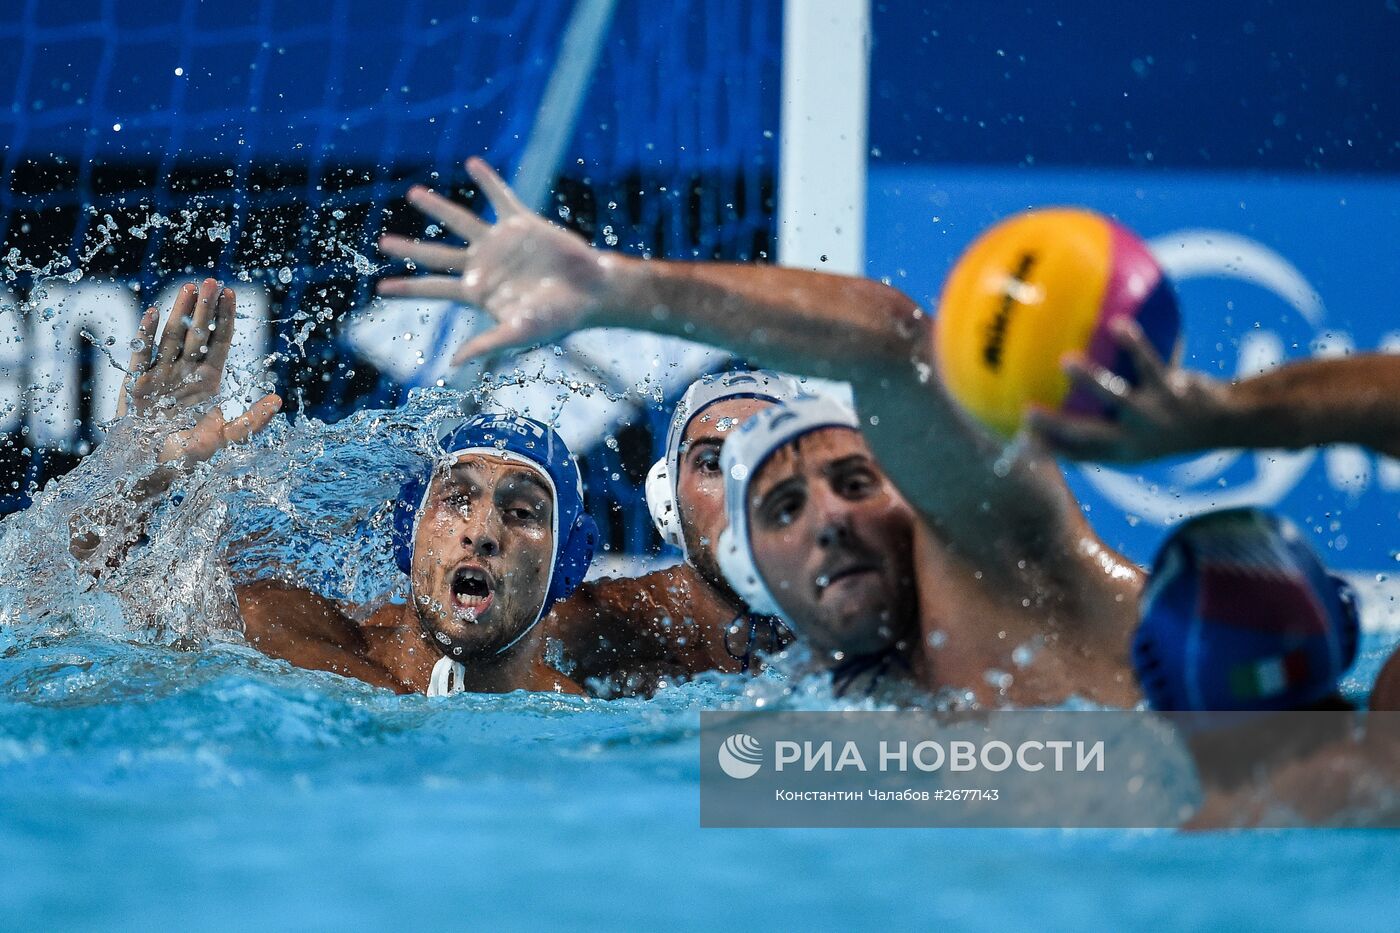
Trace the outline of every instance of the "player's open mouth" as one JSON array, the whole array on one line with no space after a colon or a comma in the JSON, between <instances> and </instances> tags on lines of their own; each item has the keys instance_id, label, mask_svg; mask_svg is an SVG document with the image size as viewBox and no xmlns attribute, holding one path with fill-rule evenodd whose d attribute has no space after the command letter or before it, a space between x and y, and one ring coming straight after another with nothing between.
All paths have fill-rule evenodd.
<instances>
[{"instance_id":1,"label":"player's open mouth","mask_svg":"<svg viewBox=\"0 0 1400 933\"><path fill-rule=\"evenodd\" d=\"M479 620L494 602L495 580L489 572L480 567L469 565L455 569L451 581L451 590L454 607L466 614L474 621Z\"/></svg>"},{"instance_id":2,"label":"player's open mouth","mask_svg":"<svg viewBox=\"0 0 1400 933\"><path fill-rule=\"evenodd\" d=\"M843 584L861 579L868 575L878 573L877 565L863 562L849 564L830 570L818 576L815 582L817 595L819 599L834 588L838 588Z\"/></svg>"}]
</instances>

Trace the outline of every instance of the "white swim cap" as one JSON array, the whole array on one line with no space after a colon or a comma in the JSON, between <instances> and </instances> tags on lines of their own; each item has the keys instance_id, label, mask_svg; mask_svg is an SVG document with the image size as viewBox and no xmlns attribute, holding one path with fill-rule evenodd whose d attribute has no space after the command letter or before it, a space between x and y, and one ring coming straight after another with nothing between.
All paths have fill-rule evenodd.
<instances>
[{"instance_id":1,"label":"white swim cap","mask_svg":"<svg viewBox=\"0 0 1400 933\"><path fill-rule=\"evenodd\" d=\"M750 481L769 458L782 447L805 435L825 428L838 427L859 430L859 422L853 410L827 395L804 394L786 402L755 414L727 438L722 450L721 463L725 484L725 503L728 525L719 538L718 563L729 584L753 611L778 616L792 626L794 622L783 613L757 568L750 541L747 502Z\"/></svg>"},{"instance_id":2,"label":"white swim cap","mask_svg":"<svg viewBox=\"0 0 1400 933\"><path fill-rule=\"evenodd\" d=\"M686 548L678 512L678 485L680 450L683 438L690 423L706 409L716 403L733 399L752 398L781 403L803 394L803 387L795 377L768 370L732 371L705 376L691 384L676 406L670 423L663 456L650 468L645 486L647 504L654 523L663 540L681 549L684 556Z\"/></svg>"}]
</instances>

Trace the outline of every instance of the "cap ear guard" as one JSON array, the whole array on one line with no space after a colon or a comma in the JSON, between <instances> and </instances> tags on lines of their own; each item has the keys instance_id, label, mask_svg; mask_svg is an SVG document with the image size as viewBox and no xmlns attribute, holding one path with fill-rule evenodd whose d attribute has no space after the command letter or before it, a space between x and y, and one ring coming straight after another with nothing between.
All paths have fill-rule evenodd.
<instances>
[{"instance_id":1,"label":"cap ear guard","mask_svg":"<svg viewBox=\"0 0 1400 933\"><path fill-rule=\"evenodd\" d=\"M404 482L394 503L391 518L390 536L396 564L402 573L411 577L414 544L414 537L418 512L421 508L431 480L432 468L428 467Z\"/></svg>"},{"instance_id":2,"label":"cap ear guard","mask_svg":"<svg viewBox=\"0 0 1400 933\"><path fill-rule=\"evenodd\" d=\"M1140 628L1132 643L1132 657L1137 677L1144 696L1150 708L1161 710L1177 710L1182 708L1182 704L1172 689L1172 680L1163 669L1163 663L1158 654L1156 640L1146 635L1145 630Z\"/></svg>"},{"instance_id":3,"label":"cap ear guard","mask_svg":"<svg viewBox=\"0 0 1400 933\"><path fill-rule=\"evenodd\" d=\"M724 529L719 536L717 557L720 569L728 583L754 613L778 616L788 621L774 600L754 561L751 548L744 542L738 542L731 526Z\"/></svg>"},{"instance_id":4,"label":"cap ear guard","mask_svg":"<svg viewBox=\"0 0 1400 933\"><path fill-rule=\"evenodd\" d=\"M655 527L664 542L681 549L684 555L686 550L683 532L667 461L664 457L654 463L647 475L644 488L647 505Z\"/></svg>"},{"instance_id":5,"label":"cap ear guard","mask_svg":"<svg viewBox=\"0 0 1400 933\"><path fill-rule=\"evenodd\" d=\"M563 540L556 563L556 568L544 601L540 616L546 615L556 600L564 599L573 593L583 581L596 550L598 538L598 529L594 519L584 512L578 516L568 534Z\"/></svg>"},{"instance_id":6,"label":"cap ear guard","mask_svg":"<svg viewBox=\"0 0 1400 933\"><path fill-rule=\"evenodd\" d=\"M1178 540L1165 545L1155 561L1152 574L1142 596L1143 618L1134 635L1132 646L1132 656L1137 677L1145 698L1152 709L1168 711L1186 710L1192 708L1180 687L1187 679L1181 643L1188 639L1189 611L1185 608L1196 603L1195 572L1190 551ZM1162 639L1167 639L1170 644L1162 645Z\"/></svg>"},{"instance_id":7,"label":"cap ear guard","mask_svg":"<svg viewBox=\"0 0 1400 933\"><path fill-rule=\"evenodd\" d=\"M1357 657L1361 635L1360 613L1358 597L1354 588L1343 578L1334 574L1328 574L1334 586L1341 616L1338 628L1338 666L1339 676L1351 668Z\"/></svg>"}]
</instances>

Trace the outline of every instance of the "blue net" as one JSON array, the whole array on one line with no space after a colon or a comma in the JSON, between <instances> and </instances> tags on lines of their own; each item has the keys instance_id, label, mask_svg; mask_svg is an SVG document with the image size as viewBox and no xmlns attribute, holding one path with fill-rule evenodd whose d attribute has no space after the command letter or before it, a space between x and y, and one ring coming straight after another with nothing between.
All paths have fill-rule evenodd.
<instances>
[{"instance_id":1,"label":"blue net","mask_svg":"<svg viewBox=\"0 0 1400 933\"><path fill-rule=\"evenodd\" d=\"M415 341L387 342L371 327L357 344L353 324L370 312L374 281L388 270L372 245L381 232L421 233L425 222L401 200L408 184L419 181L481 207L461 164L465 156L479 152L509 176L527 144L574 5L550 0L411 0L391 6L362 0L307 4L210 0L162 4L83 0L58 5L24 0L0 10L0 91L11 103L0 112L4 182L0 187L0 236L4 257L3 429L10 432L0 467L7 511L25 504L26 485L63 470L98 437L94 425L110 414L111 379L103 375L102 346L126 339L142 304L155 303L174 282L213 273L260 300L272 378L293 411L333 421L358 408L397 404L406 388L431 381L434 354L452 332L441 309ZM612 20L546 210L600 245L654 257L763 259L772 239L780 23L776 4L729 0L620 1ZM647 542L646 517L633 518L658 425L678 387L663 382L656 392L628 393L612 416L589 422L590 491L616 546L635 551ZM102 304L89 291L100 283L110 288ZM717 362L686 358L691 371Z\"/></svg>"}]
</instances>

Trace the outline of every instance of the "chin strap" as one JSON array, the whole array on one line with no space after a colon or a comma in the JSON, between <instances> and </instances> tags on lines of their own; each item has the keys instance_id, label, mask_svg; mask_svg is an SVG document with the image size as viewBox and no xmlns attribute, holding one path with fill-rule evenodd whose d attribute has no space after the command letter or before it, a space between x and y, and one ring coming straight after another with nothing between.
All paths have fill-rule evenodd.
<instances>
[{"instance_id":1,"label":"chin strap","mask_svg":"<svg viewBox=\"0 0 1400 933\"><path fill-rule=\"evenodd\" d=\"M755 613L737 616L723 631L724 648L731 658L741 662L741 673L750 673L755 661L754 654L758 651L771 653L781 650L784 637L789 631L785 624L777 617ZM731 643L731 636L744 631L745 626L749 631L742 652L738 651ZM761 626L766 628L767 638L762 644L759 640L759 630Z\"/></svg>"},{"instance_id":2,"label":"chin strap","mask_svg":"<svg viewBox=\"0 0 1400 933\"><path fill-rule=\"evenodd\" d=\"M448 696L454 693L464 692L465 669L464 665L443 655L435 664L432 670L426 695L430 697Z\"/></svg>"},{"instance_id":3,"label":"chin strap","mask_svg":"<svg viewBox=\"0 0 1400 933\"><path fill-rule=\"evenodd\" d=\"M871 655L861 655L848 658L831 668L833 692L837 697L844 697L855 688L861 679L868 677L863 693L867 696L873 695L881 680L896 670L905 675L913 672L908 660L896 647L892 646L885 651Z\"/></svg>"}]
</instances>

